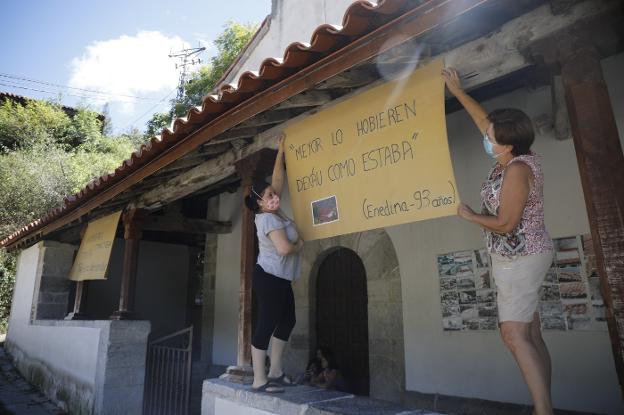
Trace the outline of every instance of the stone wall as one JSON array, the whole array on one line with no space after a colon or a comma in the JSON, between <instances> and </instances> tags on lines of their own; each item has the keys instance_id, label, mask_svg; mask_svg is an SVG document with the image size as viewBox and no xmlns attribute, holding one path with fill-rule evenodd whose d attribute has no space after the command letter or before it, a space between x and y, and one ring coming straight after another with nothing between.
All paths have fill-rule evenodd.
<instances>
[{"instance_id":1,"label":"stone wall","mask_svg":"<svg viewBox=\"0 0 624 415\"><path fill-rule=\"evenodd\" d=\"M63 319L68 311L68 301L72 283L68 278L69 273L72 265L75 252L77 247L73 245L65 244L52 241L45 241L43 249L46 260L42 264L41 275L36 284L34 294L32 319L36 320L45 319Z\"/></svg>"},{"instance_id":2,"label":"stone wall","mask_svg":"<svg viewBox=\"0 0 624 415\"><path fill-rule=\"evenodd\" d=\"M285 356L286 366L293 374L304 369L316 345L316 285L319 267L328 254L339 247L349 248L359 255L366 270L368 301L369 364L370 378L370 397L399 402L404 390L404 378L403 318L401 286L401 279L397 257L391 240L383 229L379 229L315 241L306 242L303 252L301 278L293 284L295 299L297 323L295 327Z\"/></svg>"},{"instance_id":3,"label":"stone wall","mask_svg":"<svg viewBox=\"0 0 624 415\"><path fill-rule=\"evenodd\" d=\"M213 338L214 330L216 279L217 261L217 254L218 234L206 234L204 250L204 264L202 284L203 303L202 308L201 345L201 360L208 363L212 363L213 359ZM207 215L206 219L211 220L219 220L219 197L215 197L208 200Z\"/></svg>"}]
</instances>

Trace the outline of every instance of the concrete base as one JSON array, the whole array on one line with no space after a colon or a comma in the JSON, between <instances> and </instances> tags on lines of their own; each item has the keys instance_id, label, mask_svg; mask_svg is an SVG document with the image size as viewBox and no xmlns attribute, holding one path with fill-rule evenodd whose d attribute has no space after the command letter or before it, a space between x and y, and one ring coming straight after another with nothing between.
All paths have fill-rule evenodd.
<instances>
[{"instance_id":1,"label":"concrete base","mask_svg":"<svg viewBox=\"0 0 624 415\"><path fill-rule=\"evenodd\" d=\"M251 386L233 383L220 379L206 379L203 385L202 408L201 415L234 415L238 414L259 415L411 415L437 415L434 412L411 410L390 402L356 396L336 391L327 390L306 386L286 387L284 393L274 394L252 392Z\"/></svg>"},{"instance_id":2,"label":"concrete base","mask_svg":"<svg viewBox=\"0 0 624 415\"><path fill-rule=\"evenodd\" d=\"M14 335L14 331L10 331L5 346L19 372L31 383L36 386L57 405L72 414L81 414L104 415L141 413L143 400L146 347L151 324L147 321L37 320L25 327L26 334ZM96 371L80 373L69 364L64 365L59 362L71 362L73 356L67 356L70 347L86 348L93 347L86 340L92 337L97 338L97 352L91 357L98 361L89 362ZM27 343L28 339L39 331L44 331L48 334L57 336L56 343L48 341L45 348L45 353L41 352Z\"/></svg>"}]
</instances>

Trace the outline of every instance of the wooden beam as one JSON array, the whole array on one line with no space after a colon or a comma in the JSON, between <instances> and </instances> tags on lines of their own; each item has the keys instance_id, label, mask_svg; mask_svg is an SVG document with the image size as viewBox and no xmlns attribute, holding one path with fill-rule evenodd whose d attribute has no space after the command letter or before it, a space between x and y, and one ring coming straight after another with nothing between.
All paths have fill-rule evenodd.
<instances>
[{"instance_id":1,"label":"wooden beam","mask_svg":"<svg viewBox=\"0 0 624 415\"><path fill-rule=\"evenodd\" d=\"M201 157L193 157L189 158L185 157L180 159L173 163L165 167L158 172L159 174L164 173L168 173L173 171L186 170L195 167L208 159L208 156L204 155Z\"/></svg>"},{"instance_id":2,"label":"wooden beam","mask_svg":"<svg viewBox=\"0 0 624 415\"><path fill-rule=\"evenodd\" d=\"M223 221L194 219L186 218L182 216L158 216L150 215L145 218L143 228L146 231L177 232L195 234L224 234L231 233L232 225L231 221Z\"/></svg>"},{"instance_id":3,"label":"wooden beam","mask_svg":"<svg viewBox=\"0 0 624 415\"><path fill-rule=\"evenodd\" d=\"M622 186L624 182L624 158L615 118L602 70L599 54L592 48L581 48L574 45L564 49L570 54L562 57L561 67L573 137L587 210L602 292L607 309L606 318L612 345L612 349L621 392L624 397L624 250L624 192Z\"/></svg>"},{"instance_id":4,"label":"wooden beam","mask_svg":"<svg viewBox=\"0 0 624 415\"><path fill-rule=\"evenodd\" d=\"M553 76L551 90L553 121L553 126L555 137L559 140L563 140L571 138L570 123L569 117L565 100L565 89L560 75Z\"/></svg>"},{"instance_id":5,"label":"wooden beam","mask_svg":"<svg viewBox=\"0 0 624 415\"><path fill-rule=\"evenodd\" d=\"M455 67L463 74L474 74L470 78L462 80L463 87L469 90L488 83L507 74L514 72L536 63L530 52L532 44L549 38L560 31L587 19L610 13L618 7L618 1L608 0L590 0L575 3L566 14L554 14L549 5L543 5L532 11L510 21L503 25L496 31L489 36L485 36L464 44L446 53L427 59L423 63L431 59L443 58L446 66Z\"/></svg>"},{"instance_id":6,"label":"wooden beam","mask_svg":"<svg viewBox=\"0 0 624 415\"><path fill-rule=\"evenodd\" d=\"M234 162L237 158L237 154L234 150L230 150L218 158L209 160L194 168L143 194L138 200L136 206L149 209L154 209L186 196L209 185L235 174Z\"/></svg>"},{"instance_id":7,"label":"wooden beam","mask_svg":"<svg viewBox=\"0 0 624 415\"><path fill-rule=\"evenodd\" d=\"M36 231L37 236L45 235L82 216L130 187L234 126L238 125L288 99L353 67L412 39L420 37L436 29L456 21L463 15L470 14L469 19L479 19L479 13L488 5L496 3L492 0L430 0L412 9L356 40L258 93L202 126L146 164L100 192L69 212ZM23 240L30 240L32 235L28 234L23 238L16 240L9 247L20 245ZM542 21L545 28L554 26L550 21ZM514 1L508 0L505 7L514 7ZM480 51L476 50L477 55L473 52L470 57L473 62ZM506 54L507 50L501 49L497 53ZM525 28L524 33L536 28ZM482 26L487 28L487 18Z\"/></svg>"},{"instance_id":8,"label":"wooden beam","mask_svg":"<svg viewBox=\"0 0 624 415\"><path fill-rule=\"evenodd\" d=\"M310 107L314 107L322 105L332 100L332 97L330 93L326 91L313 90L311 91L307 91L293 97L277 105L274 109L286 109L293 108Z\"/></svg>"},{"instance_id":9,"label":"wooden beam","mask_svg":"<svg viewBox=\"0 0 624 415\"><path fill-rule=\"evenodd\" d=\"M369 72L350 69L336 75L322 82L315 86L315 89L320 90L324 90L344 88L358 88L369 84L378 79L377 73L373 71Z\"/></svg>"},{"instance_id":10,"label":"wooden beam","mask_svg":"<svg viewBox=\"0 0 624 415\"><path fill-rule=\"evenodd\" d=\"M252 137L258 134L261 130L256 127L244 127L240 128L234 128L224 132L214 139L204 144L201 148L208 148L208 147L243 138L247 138Z\"/></svg>"},{"instance_id":11,"label":"wooden beam","mask_svg":"<svg viewBox=\"0 0 624 415\"><path fill-rule=\"evenodd\" d=\"M290 110L271 110L256 116L245 121L239 125L244 128L255 127L278 124L288 120L293 117L293 112Z\"/></svg>"}]
</instances>

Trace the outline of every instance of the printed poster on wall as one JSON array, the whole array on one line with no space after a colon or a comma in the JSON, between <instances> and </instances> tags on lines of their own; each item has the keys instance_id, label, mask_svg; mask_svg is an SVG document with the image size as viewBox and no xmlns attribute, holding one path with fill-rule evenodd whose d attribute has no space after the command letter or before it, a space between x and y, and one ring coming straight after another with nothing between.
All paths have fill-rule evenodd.
<instances>
[{"instance_id":1,"label":"printed poster on wall","mask_svg":"<svg viewBox=\"0 0 624 415\"><path fill-rule=\"evenodd\" d=\"M71 270L69 279L73 281L96 280L106 279L106 273L108 266L113 243L121 212L119 211L89 223L82 239L81 244Z\"/></svg>"},{"instance_id":2,"label":"printed poster on wall","mask_svg":"<svg viewBox=\"0 0 624 415\"><path fill-rule=\"evenodd\" d=\"M607 331L605 304L601 294L595 256L590 235L578 235L554 239L555 257L541 287L538 310L543 330L584 330ZM445 253L437 256L443 331L496 330L498 327L498 316L495 281L492 277L488 252L484 249Z\"/></svg>"},{"instance_id":3,"label":"printed poster on wall","mask_svg":"<svg viewBox=\"0 0 624 415\"><path fill-rule=\"evenodd\" d=\"M286 128L286 160L289 188L295 220L304 240L310 240L439 217L455 215L459 199L450 156L446 130L444 103L444 84L440 74L443 64L439 59L414 72L410 76L382 84L320 111Z\"/></svg>"}]
</instances>

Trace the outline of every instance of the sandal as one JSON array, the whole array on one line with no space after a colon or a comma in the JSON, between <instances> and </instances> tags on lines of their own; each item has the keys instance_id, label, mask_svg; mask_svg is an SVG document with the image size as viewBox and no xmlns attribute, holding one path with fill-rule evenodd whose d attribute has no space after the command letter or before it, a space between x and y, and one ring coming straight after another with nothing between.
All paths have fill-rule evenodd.
<instances>
[{"instance_id":1,"label":"sandal","mask_svg":"<svg viewBox=\"0 0 624 415\"><path fill-rule=\"evenodd\" d=\"M289 377L284 373L282 373L282 375L276 378L268 377L268 382L276 385L283 386L287 387L296 386L296 382L295 384L290 377Z\"/></svg>"},{"instance_id":2,"label":"sandal","mask_svg":"<svg viewBox=\"0 0 624 415\"><path fill-rule=\"evenodd\" d=\"M255 393L283 393L284 389L277 387L273 385L268 380L268 382L261 386L256 388L252 387L251 391Z\"/></svg>"}]
</instances>

